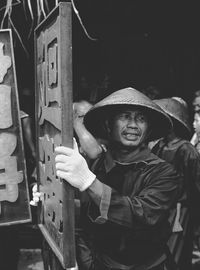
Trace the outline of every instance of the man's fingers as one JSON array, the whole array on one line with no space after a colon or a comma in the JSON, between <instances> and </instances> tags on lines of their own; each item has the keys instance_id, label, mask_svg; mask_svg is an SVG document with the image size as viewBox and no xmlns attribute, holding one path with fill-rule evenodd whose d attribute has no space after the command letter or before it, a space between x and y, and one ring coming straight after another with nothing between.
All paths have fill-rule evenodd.
<instances>
[{"instance_id":1,"label":"man's fingers","mask_svg":"<svg viewBox=\"0 0 200 270\"><path fill-rule=\"evenodd\" d=\"M57 164L56 162L55 168L56 166L56 170L61 170L66 172L69 171L69 167L71 167L67 164L62 162L58 162Z\"/></svg>"},{"instance_id":2,"label":"man's fingers","mask_svg":"<svg viewBox=\"0 0 200 270\"><path fill-rule=\"evenodd\" d=\"M42 197L42 193L41 192L37 192L35 193L34 194L34 198L41 198Z\"/></svg>"},{"instance_id":3,"label":"man's fingers","mask_svg":"<svg viewBox=\"0 0 200 270\"><path fill-rule=\"evenodd\" d=\"M62 154L58 154L57 156L56 154L55 161L56 163L60 162L63 163L68 162L69 158L70 157Z\"/></svg>"},{"instance_id":4,"label":"man's fingers","mask_svg":"<svg viewBox=\"0 0 200 270\"><path fill-rule=\"evenodd\" d=\"M66 180L67 181L68 176L67 172L61 171L62 170L57 170L56 172L57 176L61 178Z\"/></svg>"},{"instance_id":5,"label":"man's fingers","mask_svg":"<svg viewBox=\"0 0 200 270\"><path fill-rule=\"evenodd\" d=\"M61 154L69 156L73 155L74 151L73 149L68 147L63 146L59 146L55 148L55 149L56 154Z\"/></svg>"},{"instance_id":6,"label":"man's fingers","mask_svg":"<svg viewBox=\"0 0 200 270\"><path fill-rule=\"evenodd\" d=\"M29 204L32 206L37 206L38 205L35 201L31 200Z\"/></svg>"},{"instance_id":7,"label":"man's fingers","mask_svg":"<svg viewBox=\"0 0 200 270\"><path fill-rule=\"evenodd\" d=\"M37 192L38 188L37 184L34 184L33 189L32 187L32 191L33 193Z\"/></svg>"},{"instance_id":8,"label":"man's fingers","mask_svg":"<svg viewBox=\"0 0 200 270\"><path fill-rule=\"evenodd\" d=\"M33 192L33 198L30 202L30 205L35 206L37 206L39 201L42 200L43 196L43 194L39 192L35 192L34 194Z\"/></svg>"},{"instance_id":9,"label":"man's fingers","mask_svg":"<svg viewBox=\"0 0 200 270\"><path fill-rule=\"evenodd\" d=\"M75 151L79 153L79 148L77 142L75 138L73 138L73 148Z\"/></svg>"},{"instance_id":10,"label":"man's fingers","mask_svg":"<svg viewBox=\"0 0 200 270\"><path fill-rule=\"evenodd\" d=\"M33 200L34 202L38 203L40 199L39 197L34 197Z\"/></svg>"}]
</instances>

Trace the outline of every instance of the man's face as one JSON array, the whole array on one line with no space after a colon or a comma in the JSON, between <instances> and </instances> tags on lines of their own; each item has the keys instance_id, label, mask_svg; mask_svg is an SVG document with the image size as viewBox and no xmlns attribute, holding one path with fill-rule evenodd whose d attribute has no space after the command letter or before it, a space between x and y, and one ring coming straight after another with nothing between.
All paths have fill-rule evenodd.
<instances>
[{"instance_id":1,"label":"man's face","mask_svg":"<svg viewBox=\"0 0 200 270\"><path fill-rule=\"evenodd\" d=\"M200 117L199 113L195 113L194 117L193 126L196 133L200 134Z\"/></svg>"},{"instance_id":2,"label":"man's face","mask_svg":"<svg viewBox=\"0 0 200 270\"><path fill-rule=\"evenodd\" d=\"M196 97L193 102L194 113L195 112L199 112L200 110L200 97Z\"/></svg>"},{"instance_id":3,"label":"man's face","mask_svg":"<svg viewBox=\"0 0 200 270\"><path fill-rule=\"evenodd\" d=\"M128 147L137 148L146 140L148 131L149 129L149 124L147 118L147 117L142 110L137 109L137 110L128 109L121 112L114 116L111 127L111 137L115 142L119 142L122 146Z\"/></svg>"}]
</instances>

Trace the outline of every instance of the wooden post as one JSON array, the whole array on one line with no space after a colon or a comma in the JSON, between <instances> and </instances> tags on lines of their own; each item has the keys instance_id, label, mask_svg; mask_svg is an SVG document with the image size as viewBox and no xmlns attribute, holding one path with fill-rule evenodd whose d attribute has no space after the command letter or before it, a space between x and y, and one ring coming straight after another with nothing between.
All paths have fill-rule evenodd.
<instances>
[{"instance_id":1,"label":"wooden post","mask_svg":"<svg viewBox=\"0 0 200 270\"><path fill-rule=\"evenodd\" d=\"M0 131L0 149L1 147L0 156L0 202L1 206L0 221L0 226L12 225L30 222L31 220L31 215L29 201L29 195L25 161L20 114L18 94L17 83L15 69L15 64L13 47L12 34L11 29L6 29L4 30L0 30Z\"/></svg>"},{"instance_id":2,"label":"wooden post","mask_svg":"<svg viewBox=\"0 0 200 270\"><path fill-rule=\"evenodd\" d=\"M37 169L39 182L38 183L44 193L44 199L40 206L40 222L39 226L48 244L53 252L56 256L63 268L67 268L75 266L75 249L74 216L74 191L72 187L64 181L56 176L55 169L55 155L54 150L56 146L61 145L72 147L73 130L72 121L72 41L71 8L71 3L61 2L35 30L35 68L36 80L35 84L36 88L36 120L37 142L37 150L38 160Z\"/></svg>"}]
</instances>

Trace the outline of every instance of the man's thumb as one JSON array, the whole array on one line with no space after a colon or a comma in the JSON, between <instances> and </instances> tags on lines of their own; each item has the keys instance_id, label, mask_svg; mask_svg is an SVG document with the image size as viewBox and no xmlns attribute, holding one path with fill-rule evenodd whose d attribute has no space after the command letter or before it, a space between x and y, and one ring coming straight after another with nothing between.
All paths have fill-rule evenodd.
<instances>
[{"instance_id":1,"label":"man's thumb","mask_svg":"<svg viewBox=\"0 0 200 270\"><path fill-rule=\"evenodd\" d=\"M77 142L75 138L73 138L73 148L75 151L79 153L79 148Z\"/></svg>"}]
</instances>

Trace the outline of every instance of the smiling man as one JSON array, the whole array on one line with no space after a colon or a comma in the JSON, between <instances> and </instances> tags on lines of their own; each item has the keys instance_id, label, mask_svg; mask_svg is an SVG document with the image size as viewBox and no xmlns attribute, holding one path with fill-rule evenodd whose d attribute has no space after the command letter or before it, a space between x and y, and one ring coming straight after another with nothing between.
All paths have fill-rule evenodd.
<instances>
[{"instance_id":1,"label":"smiling man","mask_svg":"<svg viewBox=\"0 0 200 270\"><path fill-rule=\"evenodd\" d=\"M122 110L124 109L119 110L118 112L116 111L114 116L107 121L107 125L108 131L109 131L112 138L112 141L115 142L120 145L124 148L126 148L127 147L129 151L136 150L138 153L140 150L139 145L144 143L146 137L148 137L147 134L149 130L148 128L149 126L149 122L146 115L141 109L135 109L133 112L133 108L127 108L127 110Z\"/></svg>"},{"instance_id":2,"label":"smiling man","mask_svg":"<svg viewBox=\"0 0 200 270\"><path fill-rule=\"evenodd\" d=\"M62 146L56 148L56 165L57 175L62 178L81 191L85 195L82 203L81 216L81 223L82 227L77 236L77 260L80 270L144 270L148 269L155 270L163 270L167 259L167 250L166 245L170 232L170 227L168 222L169 210L175 203L180 191L180 177L169 164L152 154L147 147L148 141L160 138L171 128L171 121L161 108L140 92L132 88L125 88L113 93L92 107L85 116L84 125L93 136L108 140L108 147L89 169L84 157L80 155L75 141L73 150Z\"/></svg>"}]
</instances>

